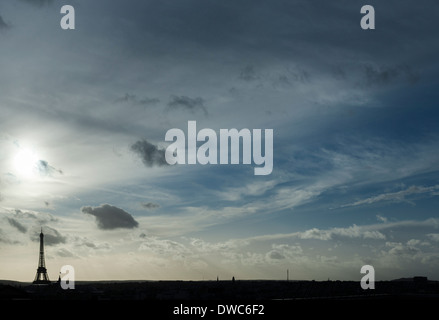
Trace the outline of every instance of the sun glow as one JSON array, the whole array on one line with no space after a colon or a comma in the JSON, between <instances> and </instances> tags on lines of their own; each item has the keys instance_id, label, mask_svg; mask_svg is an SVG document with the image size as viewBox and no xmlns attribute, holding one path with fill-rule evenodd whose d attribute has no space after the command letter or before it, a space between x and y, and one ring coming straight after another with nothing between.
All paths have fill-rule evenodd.
<instances>
[{"instance_id":1,"label":"sun glow","mask_svg":"<svg viewBox=\"0 0 439 320\"><path fill-rule=\"evenodd\" d=\"M38 155L32 150L27 148L21 148L15 156L13 160L13 164L16 174L24 178L30 178L36 175L38 169L37 166L39 159Z\"/></svg>"}]
</instances>

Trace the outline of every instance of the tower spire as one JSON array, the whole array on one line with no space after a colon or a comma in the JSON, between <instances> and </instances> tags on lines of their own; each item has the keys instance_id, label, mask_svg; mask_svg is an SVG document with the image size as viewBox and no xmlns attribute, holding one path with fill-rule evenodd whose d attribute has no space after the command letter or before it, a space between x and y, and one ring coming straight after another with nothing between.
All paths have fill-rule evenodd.
<instances>
[{"instance_id":1,"label":"tower spire","mask_svg":"<svg viewBox=\"0 0 439 320\"><path fill-rule=\"evenodd\" d=\"M42 231L42 227L41 226L40 241L40 246L39 259L37 271L35 278L33 282L35 284L50 284L50 282L45 264L44 251L44 235Z\"/></svg>"}]
</instances>

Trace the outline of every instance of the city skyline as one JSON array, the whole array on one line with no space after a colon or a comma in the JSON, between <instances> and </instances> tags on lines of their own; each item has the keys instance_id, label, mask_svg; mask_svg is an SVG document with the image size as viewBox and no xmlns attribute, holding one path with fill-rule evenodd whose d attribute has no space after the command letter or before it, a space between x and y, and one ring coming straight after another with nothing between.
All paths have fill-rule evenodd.
<instances>
[{"instance_id":1,"label":"city skyline","mask_svg":"<svg viewBox=\"0 0 439 320\"><path fill-rule=\"evenodd\" d=\"M376 29L364 31L360 26L362 1L237 1L99 1L4 1L0 5L0 279L31 281L35 275L40 227L44 229L46 264L50 279L56 279L62 265L73 265L77 280L151 280L254 279L285 279L287 269L291 280L361 280L360 268L366 264L374 266L377 281L419 276L439 281L439 178L438 41L437 1L425 0L423 7L411 0L367 3L375 7ZM198 128L209 128L219 136L220 129L273 129L273 167L268 175L254 175L255 164L171 165L165 161L166 132L173 128L188 128L188 121L196 121ZM64 3L75 7L76 30L62 30L60 8Z\"/></svg>"}]
</instances>

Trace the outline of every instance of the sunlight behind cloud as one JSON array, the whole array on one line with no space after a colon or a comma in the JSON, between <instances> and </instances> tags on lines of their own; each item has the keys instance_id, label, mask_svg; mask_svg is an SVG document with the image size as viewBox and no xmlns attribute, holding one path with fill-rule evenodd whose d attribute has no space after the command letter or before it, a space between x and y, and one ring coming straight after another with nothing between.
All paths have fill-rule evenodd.
<instances>
[{"instance_id":1,"label":"sunlight behind cloud","mask_svg":"<svg viewBox=\"0 0 439 320\"><path fill-rule=\"evenodd\" d=\"M18 151L14 157L12 161L14 170L17 176L24 179L29 179L37 175L37 166L39 159L37 153L33 150L29 148L24 147L20 147Z\"/></svg>"}]
</instances>

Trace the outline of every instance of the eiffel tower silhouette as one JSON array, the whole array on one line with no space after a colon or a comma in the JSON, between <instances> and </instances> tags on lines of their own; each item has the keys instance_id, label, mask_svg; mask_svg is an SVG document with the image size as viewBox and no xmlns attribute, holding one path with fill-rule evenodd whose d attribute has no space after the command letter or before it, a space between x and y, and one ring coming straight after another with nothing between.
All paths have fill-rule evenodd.
<instances>
[{"instance_id":1,"label":"eiffel tower silhouette","mask_svg":"<svg viewBox=\"0 0 439 320\"><path fill-rule=\"evenodd\" d=\"M48 276L47 271L45 264L44 251L44 235L41 227L40 240L40 246L39 261L37 271L35 278L33 282L35 284L49 284L51 283Z\"/></svg>"}]
</instances>

